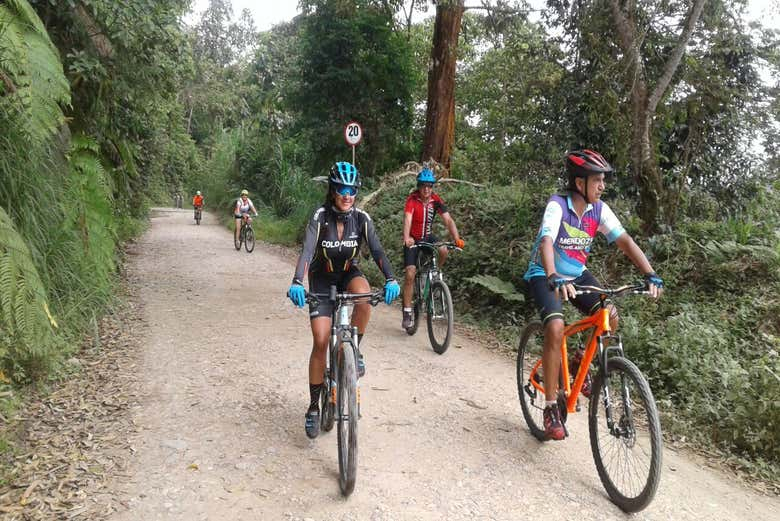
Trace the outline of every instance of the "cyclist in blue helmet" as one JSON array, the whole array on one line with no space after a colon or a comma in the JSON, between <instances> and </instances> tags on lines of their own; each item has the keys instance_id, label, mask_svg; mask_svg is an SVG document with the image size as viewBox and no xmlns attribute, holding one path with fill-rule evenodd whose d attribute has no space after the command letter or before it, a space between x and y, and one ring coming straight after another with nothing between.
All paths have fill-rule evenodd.
<instances>
[{"instance_id":1,"label":"cyclist in blue helmet","mask_svg":"<svg viewBox=\"0 0 780 521\"><path fill-rule=\"evenodd\" d=\"M463 248L465 243L460 236L454 221L442 199L432 191L436 181L433 171L425 166L417 175L417 189L409 195L405 203L403 231L405 276L403 292L402 327L405 330L412 327L414 319L411 304L413 293L413 283L416 273L416 262L419 248L414 247L416 243L423 240L427 242L438 242L437 238L431 233L433 220L436 213L440 215L456 246ZM448 250L442 246L439 250L439 262L442 266L447 258Z\"/></svg>"},{"instance_id":2,"label":"cyclist in blue helmet","mask_svg":"<svg viewBox=\"0 0 780 521\"><path fill-rule=\"evenodd\" d=\"M331 167L328 179L328 188L324 204L315 211L307 226L302 250L290 288L287 295L296 306L303 307L305 303L304 277L308 271L309 292L327 294L331 285L336 284L339 292L370 293L369 283L358 266L360 246L365 241L377 265L385 277L385 302L389 305L399 294L400 288L394 277L389 261L381 245L372 220L368 214L354 206L356 195L361 184L359 174L355 166L347 162L337 162ZM319 432L319 398L323 380L326 354L331 326L332 303L322 299L317 307L310 306L309 311L313 345L309 361L309 379L310 401L305 416L305 433L310 438L315 438ZM361 351L363 335L369 320L371 308L369 303L355 304L351 321L358 329L358 376L362 377L365 372L365 365Z\"/></svg>"}]
</instances>

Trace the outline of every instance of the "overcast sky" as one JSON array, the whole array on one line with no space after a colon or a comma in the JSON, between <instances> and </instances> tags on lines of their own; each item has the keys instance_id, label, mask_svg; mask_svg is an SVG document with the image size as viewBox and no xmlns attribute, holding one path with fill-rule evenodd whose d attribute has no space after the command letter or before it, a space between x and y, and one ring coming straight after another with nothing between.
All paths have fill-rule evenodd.
<instances>
[{"instance_id":1,"label":"overcast sky","mask_svg":"<svg viewBox=\"0 0 780 521\"><path fill-rule=\"evenodd\" d=\"M258 30L263 31L270 29L273 25L290 20L299 13L298 6L298 0L231 0L234 18L238 18L243 9L249 9L252 14L252 17ZM209 0L196 0L193 2L194 20L198 20L198 16L209 4ZM193 17L191 16L187 18L188 23L193 21Z\"/></svg>"}]
</instances>

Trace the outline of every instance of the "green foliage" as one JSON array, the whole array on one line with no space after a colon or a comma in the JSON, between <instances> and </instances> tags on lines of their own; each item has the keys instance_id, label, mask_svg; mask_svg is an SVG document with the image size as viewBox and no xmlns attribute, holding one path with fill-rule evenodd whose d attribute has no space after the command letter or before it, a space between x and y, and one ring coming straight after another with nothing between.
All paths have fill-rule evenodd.
<instances>
[{"instance_id":1,"label":"green foliage","mask_svg":"<svg viewBox=\"0 0 780 521\"><path fill-rule=\"evenodd\" d=\"M288 98L288 107L295 115L295 129L302 142L307 142L312 162L309 169L323 173L332 162L347 157L349 150L344 144L343 127L349 120L358 120L364 128L364 139L359 148L357 163L362 173L370 177L393 168L411 155L412 151L407 140L407 129L411 123L411 83L410 79L411 53L406 39L394 29L393 13L382 7L379 2L322 0L308 3L315 8L303 19L300 40L300 77Z\"/></svg>"},{"instance_id":2,"label":"green foliage","mask_svg":"<svg viewBox=\"0 0 780 521\"><path fill-rule=\"evenodd\" d=\"M131 4L106 0L31 0L17 0L0 3L0 160L0 207L6 210L0 217L0 268L0 371L16 381L44 377L76 344L87 324L111 302L116 266L116 242L138 232L150 199L178 186L185 174L198 169L202 157L184 128L176 91L187 68L189 53L177 19L188 3L184 0L138 0ZM60 328L51 329L56 315Z\"/></svg>"},{"instance_id":3,"label":"green foliage","mask_svg":"<svg viewBox=\"0 0 780 521\"><path fill-rule=\"evenodd\" d=\"M567 72L561 63L564 54L546 36L542 29L519 16L497 15L488 19L474 15L467 15L461 46L465 51L467 64L459 70L457 98L458 132L455 170L470 179L505 184L513 179L525 177L530 169L523 165L555 161L561 154L561 143L566 143L570 136L569 126L562 123L562 106L565 102L561 92Z\"/></svg>"},{"instance_id":4,"label":"green foliage","mask_svg":"<svg viewBox=\"0 0 780 521\"><path fill-rule=\"evenodd\" d=\"M116 230L112 207L112 200L104 168L98 156L98 145L93 139L78 135L73 141L69 155L70 172L63 200L64 219L49 251L50 257L61 266L68 266L68 270L62 269L56 274L63 279L56 287L59 297L64 301L62 307L68 310L67 319L74 320L73 314L80 315L83 321L90 319L94 309L99 309L109 300L114 281Z\"/></svg>"},{"instance_id":5,"label":"green foliage","mask_svg":"<svg viewBox=\"0 0 780 521\"><path fill-rule=\"evenodd\" d=\"M64 116L60 105L67 105L70 101L70 88L59 59L59 55L40 19L26 0L10 0L0 5L0 75L3 85L0 97L0 112L5 114L3 128L13 125L19 132L23 132L31 139L41 142L57 132L64 121Z\"/></svg>"},{"instance_id":6,"label":"green foliage","mask_svg":"<svg viewBox=\"0 0 780 521\"><path fill-rule=\"evenodd\" d=\"M53 352L61 348L61 344L56 337L53 330L56 324L49 310L46 289L36 269L29 249L6 212L0 207L0 366L5 373L15 375L19 378L39 376L47 370Z\"/></svg>"},{"instance_id":7,"label":"green foliage","mask_svg":"<svg viewBox=\"0 0 780 521\"><path fill-rule=\"evenodd\" d=\"M511 301L523 301L525 300L524 296L517 292L513 284L492 275L476 275L465 279L466 281L481 285L495 294L500 296L505 299Z\"/></svg>"}]
</instances>

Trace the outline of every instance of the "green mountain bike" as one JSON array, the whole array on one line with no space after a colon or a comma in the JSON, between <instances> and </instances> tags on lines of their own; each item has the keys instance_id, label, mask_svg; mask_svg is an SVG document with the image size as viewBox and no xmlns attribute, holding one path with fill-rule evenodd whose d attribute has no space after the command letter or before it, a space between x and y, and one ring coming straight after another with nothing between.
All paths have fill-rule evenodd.
<instances>
[{"instance_id":1,"label":"green mountain bike","mask_svg":"<svg viewBox=\"0 0 780 521\"><path fill-rule=\"evenodd\" d=\"M421 248L416 263L416 274L413 287L414 291L412 302L413 312L413 325L406 330L408 335L414 335L418 329L420 315L425 312L429 339L434 351L439 354L443 354L448 348L451 340L453 328L453 309L451 293L448 286L445 282L437 261L438 249L443 246L450 250L463 251L452 242L440 242L432 243L420 241L412 247Z\"/></svg>"}]
</instances>

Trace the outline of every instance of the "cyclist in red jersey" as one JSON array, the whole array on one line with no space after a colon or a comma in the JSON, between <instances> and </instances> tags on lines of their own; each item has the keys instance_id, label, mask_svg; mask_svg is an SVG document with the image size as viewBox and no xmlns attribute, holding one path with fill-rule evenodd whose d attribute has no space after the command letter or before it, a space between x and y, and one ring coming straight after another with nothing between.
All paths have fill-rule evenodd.
<instances>
[{"instance_id":1,"label":"cyclist in red jersey","mask_svg":"<svg viewBox=\"0 0 780 521\"><path fill-rule=\"evenodd\" d=\"M402 328L405 330L411 327L414 319L411 306L411 302L413 294L413 283L416 273L416 262L419 249L415 245L418 241L434 242L438 240L431 232L434 215L439 213L456 246L463 248L464 242L459 235L456 225L443 201L433 190L436 179L431 169L423 168L417 177L417 190L410 194L405 204L403 232L405 276L403 292L403 307ZM443 265L446 260L448 252L446 247L440 247L439 252L439 265Z\"/></svg>"}]
</instances>

